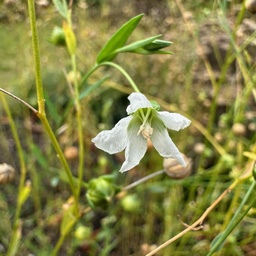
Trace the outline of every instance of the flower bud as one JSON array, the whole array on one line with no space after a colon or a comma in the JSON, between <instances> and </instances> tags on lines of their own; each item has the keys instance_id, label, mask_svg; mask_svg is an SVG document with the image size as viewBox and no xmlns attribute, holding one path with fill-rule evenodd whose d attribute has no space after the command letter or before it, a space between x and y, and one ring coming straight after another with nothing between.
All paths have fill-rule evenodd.
<instances>
[{"instance_id":1,"label":"flower bud","mask_svg":"<svg viewBox=\"0 0 256 256\"><path fill-rule=\"evenodd\" d=\"M69 160L73 160L78 158L78 153L79 155L78 150L79 149L75 146L70 146L66 148L65 149L64 154L67 159Z\"/></svg>"},{"instance_id":2,"label":"flower bud","mask_svg":"<svg viewBox=\"0 0 256 256\"><path fill-rule=\"evenodd\" d=\"M205 144L204 144L200 142L196 143L194 146L194 150L196 154L201 155L205 150Z\"/></svg>"},{"instance_id":3,"label":"flower bud","mask_svg":"<svg viewBox=\"0 0 256 256\"><path fill-rule=\"evenodd\" d=\"M88 184L88 189L86 193L86 197L91 207L97 207L106 208L109 203L113 198L120 190L117 186L113 184L113 176L111 175L105 175L98 178L92 179Z\"/></svg>"},{"instance_id":4,"label":"flower bud","mask_svg":"<svg viewBox=\"0 0 256 256\"><path fill-rule=\"evenodd\" d=\"M163 166L165 173L169 176L174 179L182 179L190 175L192 170L192 160L184 155L183 153L182 155L185 161L186 165L185 167L181 166L176 159L168 158L163 160Z\"/></svg>"},{"instance_id":5,"label":"flower bud","mask_svg":"<svg viewBox=\"0 0 256 256\"><path fill-rule=\"evenodd\" d=\"M15 173L15 171L13 167L5 163L1 164L0 165L0 184L5 184L10 182L14 179Z\"/></svg>"},{"instance_id":6,"label":"flower bud","mask_svg":"<svg viewBox=\"0 0 256 256\"><path fill-rule=\"evenodd\" d=\"M63 23L63 28L65 36L66 45L70 55L74 55L76 51L76 38L74 33L70 25L66 23Z\"/></svg>"},{"instance_id":7,"label":"flower bud","mask_svg":"<svg viewBox=\"0 0 256 256\"><path fill-rule=\"evenodd\" d=\"M149 44L143 47L145 50L152 51L157 51L161 49L165 48L171 45L173 43L169 41L156 39L157 40L155 40Z\"/></svg>"},{"instance_id":8,"label":"flower bud","mask_svg":"<svg viewBox=\"0 0 256 256\"><path fill-rule=\"evenodd\" d=\"M232 127L232 131L233 131L235 135L242 136L244 136L246 133L246 128L244 124L240 123L235 123Z\"/></svg>"},{"instance_id":9,"label":"flower bud","mask_svg":"<svg viewBox=\"0 0 256 256\"><path fill-rule=\"evenodd\" d=\"M256 0L246 0L245 3L245 7L248 11L252 13L256 13Z\"/></svg>"}]
</instances>

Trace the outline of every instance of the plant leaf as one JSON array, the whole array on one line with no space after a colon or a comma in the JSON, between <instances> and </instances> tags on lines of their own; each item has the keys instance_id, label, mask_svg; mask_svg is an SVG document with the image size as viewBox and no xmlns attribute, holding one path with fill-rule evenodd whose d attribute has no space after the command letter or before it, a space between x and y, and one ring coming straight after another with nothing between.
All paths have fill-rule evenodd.
<instances>
[{"instance_id":1,"label":"plant leaf","mask_svg":"<svg viewBox=\"0 0 256 256\"><path fill-rule=\"evenodd\" d=\"M158 36L154 36L146 39L140 40L125 46L118 49L113 53L117 53L126 52L131 52L137 49L145 46L150 44L151 43L156 39L162 36L160 35L156 35Z\"/></svg>"},{"instance_id":2,"label":"plant leaf","mask_svg":"<svg viewBox=\"0 0 256 256\"><path fill-rule=\"evenodd\" d=\"M65 0L61 1L62 0L52 0L54 5L58 12L63 18L67 19L68 15L68 8L67 4Z\"/></svg>"},{"instance_id":3,"label":"plant leaf","mask_svg":"<svg viewBox=\"0 0 256 256\"><path fill-rule=\"evenodd\" d=\"M98 64L103 62L104 61L110 61L114 59L117 54L113 54L113 52L117 50L119 48L123 47L126 42L134 30L137 26L143 16L143 13L139 15L134 17L127 22L112 36L101 50L97 57L97 62Z\"/></svg>"}]
</instances>

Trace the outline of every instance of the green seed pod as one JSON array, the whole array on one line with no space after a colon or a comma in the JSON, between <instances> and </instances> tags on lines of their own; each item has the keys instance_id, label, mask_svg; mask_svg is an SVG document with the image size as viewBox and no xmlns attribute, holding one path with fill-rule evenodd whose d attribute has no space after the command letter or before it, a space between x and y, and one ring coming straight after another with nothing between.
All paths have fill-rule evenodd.
<instances>
[{"instance_id":1,"label":"green seed pod","mask_svg":"<svg viewBox=\"0 0 256 256\"><path fill-rule=\"evenodd\" d=\"M56 46L66 46L65 36L63 28L58 27L54 27L54 28L50 37L50 38L47 40L51 43Z\"/></svg>"},{"instance_id":2,"label":"green seed pod","mask_svg":"<svg viewBox=\"0 0 256 256\"><path fill-rule=\"evenodd\" d=\"M79 240L88 240L86 239L90 238L91 233L91 229L88 227L81 225L79 226L78 226L74 232L74 236Z\"/></svg>"},{"instance_id":3,"label":"green seed pod","mask_svg":"<svg viewBox=\"0 0 256 256\"><path fill-rule=\"evenodd\" d=\"M121 204L125 211L130 212L134 212L138 211L138 210L140 207L140 202L137 196L137 195L133 194L135 195L127 195L122 199Z\"/></svg>"}]
</instances>

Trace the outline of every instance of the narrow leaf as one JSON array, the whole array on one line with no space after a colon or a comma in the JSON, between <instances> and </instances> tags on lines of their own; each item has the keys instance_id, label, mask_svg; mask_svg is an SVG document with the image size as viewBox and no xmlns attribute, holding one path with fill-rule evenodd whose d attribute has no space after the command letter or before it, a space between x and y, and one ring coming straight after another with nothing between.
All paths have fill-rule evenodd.
<instances>
[{"instance_id":1,"label":"narrow leaf","mask_svg":"<svg viewBox=\"0 0 256 256\"><path fill-rule=\"evenodd\" d=\"M145 46L149 44L155 40L156 39L162 36L160 35L156 35L158 36L154 36L146 39L140 40L125 46L120 48L115 51L115 53L128 52L130 52L136 50L138 48L144 47Z\"/></svg>"},{"instance_id":2,"label":"narrow leaf","mask_svg":"<svg viewBox=\"0 0 256 256\"><path fill-rule=\"evenodd\" d=\"M123 47L134 30L137 26L141 19L143 15L144 14L139 14L141 15L136 16L131 19L120 28L109 40L101 50L97 58L97 63L101 63L104 61L110 61L114 59L116 55L115 53L113 56L113 52L117 50L119 48Z\"/></svg>"},{"instance_id":3,"label":"narrow leaf","mask_svg":"<svg viewBox=\"0 0 256 256\"><path fill-rule=\"evenodd\" d=\"M161 54L173 54L173 52L169 51L159 50L155 51L151 51L141 48L134 50L133 53L145 55Z\"/></svg>"}]
</instances>

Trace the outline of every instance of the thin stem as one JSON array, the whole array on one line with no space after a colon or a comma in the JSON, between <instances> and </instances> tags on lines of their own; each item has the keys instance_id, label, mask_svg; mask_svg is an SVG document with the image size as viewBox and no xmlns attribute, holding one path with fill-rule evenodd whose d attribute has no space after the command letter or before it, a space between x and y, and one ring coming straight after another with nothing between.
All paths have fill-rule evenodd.
<instances>
[{"instance_id":1,"label":"thin stem","mask_svg":"<svg viewBox=\"0 0 256 256\"><path fill-rule=\"evenodd\" d=\"M15 124L9 107L3 94L0 94L1 99L3 104L3 106L8 118L11 130L17 149L20 167L20 177L18 191L18 200L15 214L14 219L14 223L10 241L9 244L7 255L14 255L17 248L15 245L17 245L16 235L19 230L20 227L19 222L19 218L22 206L19 196L21 195L24 188L26 176L26 171L25 158L23 152L23 150L21 144Z\"/></svg>"},{"instance_id":2,"label":"thin stem","mask_svg":"<svg viewBox=\"0 0 256 256\"><path fill-rule=\"evenodd\" d=\"M117 64L113 62L102 62L104 63L96 64L94 65L82 79L80 85L83 85L85 82L93 72L97 70L99 67L104 66L111 66L115 68L121 72L126 78L132 87L135 92L140 92L140 91L135 83L129 75L122 67Z\"/></svg>"},{"instance_id":3,"label":"thin stem","mask_svg":"<svg viewBox=\"0 0 256 256\"><path fill-rule=\"evenodd\" d=\"M111 66L115 68L121 72L126 78L134 90L136 92L140 92L140 91L135 83L130 76L122 67L117 64L113 62L104 62L98 65L101 66Z\"/></svg>"},{"instance_id":4,"label":"thin stem","mask_svg":"<svg viewBox=\"0 0 256 256\"><path fill-rule=\"evenodd\" d=\"M28 4L30 24L31 28L32 38L33 53L34 57L35 67L36 87L37 91L38 109L37 116L41 121L55 149L62 164L67 175L72 192L75 198L75 202L77 213L78 211L78 200L72 174L65 157L55 136L49 123L45 113L45 103L43 89L41 74L40 61L39 44L38 39L38 35L36 25L36 20L35 9L33 0L28 0Z\"/></svg>"},{"instance_id":5,"label":"thin stem","mask_svg":"<svg viewBox=\"0 0 256 256\"><path fill-rule=\"evenodd\" d=\"M73 176L70 169L63 152L57 140L45 115L40 115L42 114L38 113L38 117L39 117L50 139L59 159L63 166L69 181L69 183L72 193L75 198L76 209L78 213L78 202L76 190L74 181Z\"/></svg>"},{"instance_id":6,"label":"thin stem","mask_svg":"<svg viewBox=\"0 0 256 256\"><path fill-rule=\"evenodd\" d=\"M82 115L80 102L79 97L79 89L77 79L77 73L76 60L76 56L73 54L71 57L73 71L75 75L74 84L74 93L75 101L76 113L78 128L79 151L79 156L78 175L78 180L77 197L79 198L82 182L84 170L84 139L83 130Z\"/></svg>"},{"instance_id":7,"label":"thin stem","mask_svg":"<svg viewBox=\"0 0 256 256\"><path fill-rule=\"evenodd\" d=\"M199 226L202 226L202 224L204 220L207 216L215 207L226 195L227 194L239 183L239 180L235 180L217 199L210 205L199 219L190 226L189 226L184 230L164 243L146 255L147 256L151 256L153 255L173 242L187 233L192 230L193 230Z\"/></svg>"},{"instance_id":8,"label":"thin stem","mask_svg":"<svg viewBox=\"0 0 256 256\"><path fill-rule=\"evenodd\" d=\"M0 91L1 91L6 94L12 97L18 101L22 103L29 108L35 113L37 114L38 111L29 104L20 98L9 92L1 88L0 87Z\"/></svg>"},{"instance_id":9,"label":"thin stem","mask_svg":"<svg viewBox=\"0 0 256 256\"><path fill-rule=\"evenodd\" d=\"M34 58L35 72L36 86L37 90L37 94L38 110L41 115L45 115L45 104L43 88L42 81L41 73L40 60L39 45L37 29L36 24L36 16L35 11L34 0L28 0L28 6L30 23L32 36L32 45Z\"/></svg>"},{"instance_id":10,"label":"thin stem","mask_svg":"<svg viewBox=\"0 0 256 256\"><path fill-rule=\"evenodd\" d=\"M166 171L163 170L159 170L159 171L153 173L142 178L137 181L134 182L127 186L123 188L123 190L127 190L126 191L137 186L142 183L152 178L162 174Z\"/></svg>"},{"instance_id":11,"label":"thin stem","mask_svg":"<svg viewBox=\"0 0 256 256\"><path fill-rule=\"evenodd\" d=\"M100 66L97 64L96 64L82 77L81 81L80 86L82 86L90 76L91 74L97 70Z\"/></svg>"}]
</instances>

